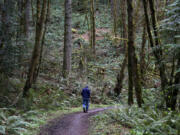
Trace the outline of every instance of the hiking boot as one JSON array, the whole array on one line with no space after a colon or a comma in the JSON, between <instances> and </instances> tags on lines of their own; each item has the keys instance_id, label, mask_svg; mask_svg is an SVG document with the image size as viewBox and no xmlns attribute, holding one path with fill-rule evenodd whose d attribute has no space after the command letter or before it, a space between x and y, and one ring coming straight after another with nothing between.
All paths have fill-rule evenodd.
<instances>
[{"instance_id":1,"label":"hiking boot","mask_svg":"<svg viewBox=\"0 0 180 135\"><path fill-rule=\"evenodd\" d=\"M83 110L84 114L86 111L84 107Z\"/></svg>"}]
</instances>

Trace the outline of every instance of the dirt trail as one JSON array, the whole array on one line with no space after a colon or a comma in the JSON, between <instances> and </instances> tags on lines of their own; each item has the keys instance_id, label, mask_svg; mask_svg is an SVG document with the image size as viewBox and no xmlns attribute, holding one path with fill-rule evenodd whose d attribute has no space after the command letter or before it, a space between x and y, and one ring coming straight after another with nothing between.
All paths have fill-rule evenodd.
<instances>
[{"instance_id":1,"label":"dirt trail","mask_svg":"<svg viewBox=\"0 0 180 135\"><path fill-rule=\"evenodd\" d=\"M50 122L50 123L43 127L42 127L39 135L88 135L89 123L88 117L89 118L91 116L108 109L112 109L112 107L108 107L106 108L101 108L90 110L88 113L78 112L66 115L64 117L55 119Z\"/></svg>"}]
</instances>

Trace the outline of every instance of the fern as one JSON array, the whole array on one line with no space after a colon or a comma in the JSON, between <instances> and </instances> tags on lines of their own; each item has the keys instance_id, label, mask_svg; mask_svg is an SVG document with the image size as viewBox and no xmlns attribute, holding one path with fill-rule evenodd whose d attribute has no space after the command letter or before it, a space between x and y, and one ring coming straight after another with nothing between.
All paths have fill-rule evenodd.
<instances>
[{"instance_id":1,"label":"fern","mask_svg":"<svg viewBox=\"0 0 180 135\"><path fill-rule=\"evenodd\" d=\"M119 109L115 111L109 112L108 115L109 116L116 121L117 121L121 124L128 126L128 127L132 127L133 129L131 133L133 135L141 135L139 134L145 135L143 134L152 135L150 134L156 135L160 135L158 134L165 135L174 135L178 134L179 125L177 124L180 122L180 118L178 118L178 115L174 115L173 112L168 112L165 114L164 114L160 111L159 110L155 111L151 109L152 110L145 111L134 106L133 106L129 108Z\"/></svg>"},{"instance_id":2,"label":"fern","mask_svg":"<svg viewBox=\"0 0 180 135\"><path fill-rule=\"evenodd\" d=\"M13 115L11 114L13 109L9 109L9 111L6 107L6 109L2 109L0 113L0 134L4 135L7 134L20 135L26 132L27 132L27 128L31 126L31 124L24 119L26 118L23 118L23 117L19 115L15 115L15 114Z\"/></svg>"},{"instance_id":3,"label":"fern","mask_svg":"<svg viewBox=\"0 0 180 135\"><path fill-rule=\"evenodd\" d=\"M5 126L1 126L0 124L0 134L1 134L5 135L6 129L6 127Z\"/></svg>"}]
</instances>

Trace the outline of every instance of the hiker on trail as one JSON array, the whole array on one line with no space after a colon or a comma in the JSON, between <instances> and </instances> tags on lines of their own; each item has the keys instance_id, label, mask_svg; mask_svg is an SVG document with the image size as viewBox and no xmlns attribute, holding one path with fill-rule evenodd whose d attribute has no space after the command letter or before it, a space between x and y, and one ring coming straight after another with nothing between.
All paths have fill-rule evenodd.
<instances>
[{"instance_id":1,"label":"hiker on trail","mask_svg":"<svg viewBox=\"0 0 180 135\"><path fill-rule=\"evenodd\" d=\"M83 99L83 110L84 112L88 112L89 105L90 95L90 90L87 85L84 89L83 87L81 94Z\"/></svg>"}]
</instances>

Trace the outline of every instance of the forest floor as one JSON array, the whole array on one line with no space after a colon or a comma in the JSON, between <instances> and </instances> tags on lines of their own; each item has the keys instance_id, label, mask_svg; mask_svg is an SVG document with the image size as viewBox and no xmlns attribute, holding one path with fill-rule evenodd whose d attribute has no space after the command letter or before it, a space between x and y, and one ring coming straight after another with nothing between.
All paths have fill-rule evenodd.
<instances>
[{"instance_id":1,"label":"forest floor","mask_svg":"<svg viewBox=\"0 0 180 135\"><path fill-rule=\"evenodd\" d=\"M78 112L73 113L64 115L63 117L56 118L52 120L47 124L40 129L40 134L38 135L88 135L88 132L90 127L90 123L89 118L94 115L98 114L100 112L110 109L114 108L112 107L108 107L104 108L98 108L90 110L89 111L88 113Z\"/></svg>"},{"instance_id":2,"label":"forest floor","mask_svg":"<svg viewBox=\"0 0 180 135\"><path fill-rule=\"evenodd\" d=\"M106 28L96 28L96 40L98 41L99 40L103 40L105 36L103 35L108 34L112 33L110 29ZM82 34L74 34L75 39L80 38L82 38L85 42L89 43L90 33L91 32L87 32L81 35Z\"/></svg>"}]
</instances>

